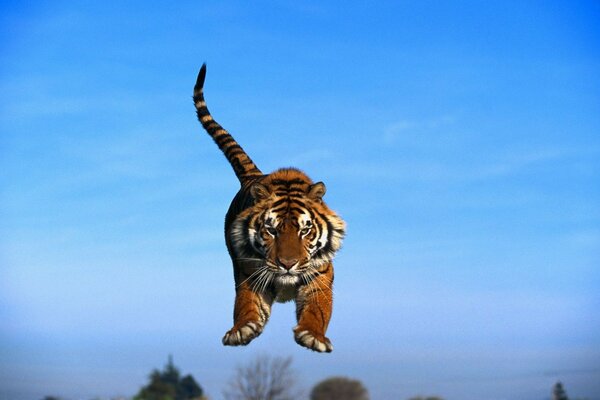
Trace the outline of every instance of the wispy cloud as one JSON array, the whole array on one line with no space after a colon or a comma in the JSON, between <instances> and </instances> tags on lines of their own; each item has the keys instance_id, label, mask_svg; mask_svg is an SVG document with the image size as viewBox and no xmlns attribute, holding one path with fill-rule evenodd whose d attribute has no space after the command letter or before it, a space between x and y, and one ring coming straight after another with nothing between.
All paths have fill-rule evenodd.
<instances>
[{"instance_id":1,"label":"wispy cloud","mask_svg":"<svg viewBox=\"0 0 600 400\"><path fill-rule=\"evenodd\" d=\"M569 233L564 235L564 241L566 245L575 247L581 250L592 250L598 257L600 254L600 230L588 229L590 230L582 230Z\"/></svg>"},{"instance_id":2,"label":"wispy cloud","mask_svg":"<svg viewBox=\"0 0 600 400\"><path fill-rule=\"evenodd\" d=\"M576 152L557 149L540 149L516 154L508 154L483 157L467 162L463 160L429 160L422 158L415 160L408 159L384 161L373 160L345 163L333 173L339 176L345 176L360 177L371 180L380 179L388 179L404 181L412 181L416 180L425 181L470 182L498 178L510 177L534 167L551 163L568 160L577 154Z\"/></svg>"},{"instance_id":3,"label":"wispy cloud","mask_svg":"<svg viewBox=\"0 0 600 400\"><path fill-rule=\"evenodd\" d=\"M308 165L317 163L335 158L335 152L329 149L320 149L316 149L303 152L291 157L289 161L291 165Z\"/></svg>"},{"instance_id":4,"label":"wispy cloud","mask_svg":"<svg viewBox=\"0 0 600 400\"><path fill-rule=\"evenodd\" d=\"M38 96L34 99L23 99L3 105L1 115L3 119L14 120L26 118L35 118L53 116L53 117L68 116L87 113L92 113L99 110L106 111L129 111L142 110L147 99L142 100L136 96L132 95L97 97L93 98L68 96L64 97L48 96Z\"/></svg>"},{"instance_id":5,"label":"wispy cloud","mask_svg":"<svg viewBox=\"0 0 600 400\"><path fill-rule=\"evenodd\" d=\"M58 82L65 77L58 76L38 77L34 76L30 78L15 78L11 81L3 81L0 85L0 89L4 94L4 100L0 101L0 115L4 121L11 121L23 119L69 116L80 114L91 114L99 112L125 112L140 111L150 106L164 102L165 93L146 93L142 95L131 90L120 90L109 93L100 93L95 89L86 90L87 83L83 77L72 77L71 79L79 82L75 84L79 89L71 92L60 86Z\"/></svg>"},{"instance_id":6,"label":"wispy cloud","mask_svg":"<svg viewBox=\"0 0 600 400\"><path fill-rule=\"evenodd\" d=\"M383 141L387 144L392 144L404 139L410 138L415 135L420 136L429 135L432 131L436 131L443 127L447 127L453 124L457 121L457 116L448 114L428 119L403 119L392 123L384 127L383 132Z\"/></svg>"}]
</instances>

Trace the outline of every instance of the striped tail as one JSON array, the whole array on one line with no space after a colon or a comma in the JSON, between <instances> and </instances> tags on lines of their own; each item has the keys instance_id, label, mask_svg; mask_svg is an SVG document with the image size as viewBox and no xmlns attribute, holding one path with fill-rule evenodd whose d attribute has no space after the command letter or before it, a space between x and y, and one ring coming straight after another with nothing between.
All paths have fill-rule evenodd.
<instances>
[{"instance_id":1,"label":"striped tail","mask_svg":"<svg viewBox=\"0 0 600 400\"><path fill-rule=\"evenodd\" d=\"M262 173L246 153L230 134L218 123L212 117L205 103L203 92L203 88L206 72L206 64L203 64L199 72L194 90L193 98L197 112L198 118L204 128L212 138L219 148L224 154L233 168L236 175L242 185L256 177L264 175Z\"/></svg>"}]
</instances>

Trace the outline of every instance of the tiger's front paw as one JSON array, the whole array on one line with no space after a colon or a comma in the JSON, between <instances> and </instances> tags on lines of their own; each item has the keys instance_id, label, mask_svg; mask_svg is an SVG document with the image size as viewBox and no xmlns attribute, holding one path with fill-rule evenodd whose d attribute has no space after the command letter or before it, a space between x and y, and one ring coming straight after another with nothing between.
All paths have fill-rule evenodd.
<instances>
[{"instance_id":1,"label":"tiger's front paw","mask_svg":"<svg viewBox=\"0 0 600 400\"><path fill-rule=\"evenodd\" d=\"M225 334L222 340L223 345L232 346L246 345L255 338L262 333L263 327L257 322L250 321L238 326L237 324L230 330Z\"/></svg>"},{"instance_id":2,"label":"tiger's front paw","mask_svg":"<svg viewBox=\"0 0 600 400\"><path fill-rule=\"evenodd\" d=\"M302 346L314 351L319 352L325 352L330 353L334 349L329 339L323 335L318 334L308 329L304 329L303 327L297 326L294 330L294 337L296 342Z\"/></svg>"}]
</instances>

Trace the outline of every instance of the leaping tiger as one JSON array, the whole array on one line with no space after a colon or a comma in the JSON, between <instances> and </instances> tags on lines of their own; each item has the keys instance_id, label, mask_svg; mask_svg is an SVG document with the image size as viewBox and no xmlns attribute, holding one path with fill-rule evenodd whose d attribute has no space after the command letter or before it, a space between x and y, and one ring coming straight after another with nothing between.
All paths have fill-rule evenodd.
<instances>
[{"instance_id":1,"label":"leaping tiger","mask_svg":"<svg viewBox=\"0 0 600 400\"><path fill-rule=\"evenodd\" d=\"M225 240L233 264L236 294L234 309L234 325L222 338L222 344L232 346L245 345L261 334L270 315L272 303L295 300L297 324L293 330L295 341L302 346L318 352L331 352L333 348L330 340L325 336L332 312L333 256L340 249L345 232L345 222L324 203L325 185L321 182L313 183L309 177L299 170L285 167L267 175L263 174L241 147L225 129L213 119L205 103L203 92L207 64L203 64L198 75L193 97L199 121L229 161L241 185L230 206L225 219Z\"/></svg>"}]
</instances>

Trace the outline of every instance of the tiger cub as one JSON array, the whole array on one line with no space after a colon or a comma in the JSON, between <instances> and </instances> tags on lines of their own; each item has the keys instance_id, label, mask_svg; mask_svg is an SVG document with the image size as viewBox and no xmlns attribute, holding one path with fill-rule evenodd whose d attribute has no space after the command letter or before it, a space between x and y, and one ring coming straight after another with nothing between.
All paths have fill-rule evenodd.
<instances>
[{"instance_id":1,"label":"tiger cub","mask_svg":"<svg viewBox=\"0 0 600 400\"><path fill-rule=\"evenodd\" d=\"M323 202L326 187L322 182L313 183L309 177L299 170L291 168L280 169L270 174L263 174L232 136L215 121L208 110L204 99L203 88L206 72L206 64L202 65L198 75L193 97L199 121L229 161L241 185L230 206L225 218L225 241L233 263L236 295L234 309L234 325L222 338L223 344L231 346L246 345L261 333L270 315L272 303L295 300L296 308L297 326L293 329L295 341L302 346L318 352L331 352L333 348L331 342L325 335L332 312L332 286L334 278L332 259L341 246L345 231L345 222Z\"/></svg>"}]
</instances>

